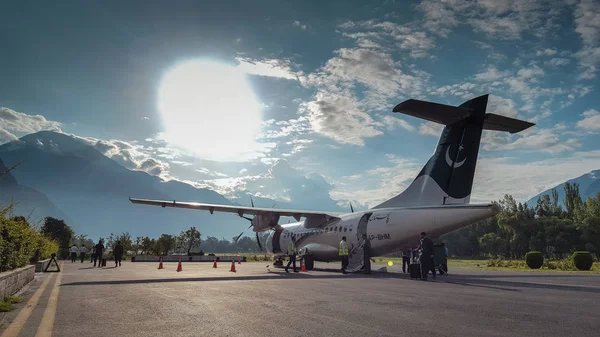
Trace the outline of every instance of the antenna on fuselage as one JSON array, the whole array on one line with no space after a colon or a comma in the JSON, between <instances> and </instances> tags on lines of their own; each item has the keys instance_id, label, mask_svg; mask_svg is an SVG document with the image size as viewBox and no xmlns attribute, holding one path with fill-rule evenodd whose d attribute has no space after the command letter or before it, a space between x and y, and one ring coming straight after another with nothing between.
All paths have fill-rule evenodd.
<instances>
[{"instance_id":1,"label":"antenna on fuselage","mask_svg":"<svg viewBox=\"0 0 600 337\"><path fill-rule=\"evenodd\" d=\"M352 214L353 213L354 213L353 207L351 203L352 202L349 202Z\"/></svg>"}]
</instances>

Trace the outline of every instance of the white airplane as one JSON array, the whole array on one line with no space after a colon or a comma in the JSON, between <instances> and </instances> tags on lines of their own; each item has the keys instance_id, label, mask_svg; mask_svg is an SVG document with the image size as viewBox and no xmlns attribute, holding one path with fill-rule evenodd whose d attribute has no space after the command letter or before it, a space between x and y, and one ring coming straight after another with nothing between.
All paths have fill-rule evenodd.
<instances>
[{"instance_id":1,"label":"white airplane","mask_svg":"<svg viewBox=\"0 0 600 337\"><path fill-rule=\"evenodd\" d=\"M250 220L260 246L258 232L271 231L266 239L266 251L277 259L285 256L289 242L293 234L300 257L304 257L306 269L312 269L315 261L331 262L341 260L337 251L342 237L346 235L351 254L347 271L358 270L363 267L362 245L364 234L371 239L372 256L379 256L399 251L405 247L415 246L418 241L418 234L423 231L430 237L435 238L492 216L500 212L497 204L469 204L482 132L488 130L516 133L527 129L535 124L486 112L488 95L484 95L465 102L457 107L410 99L399 104L392 110L445 125L435 152L411 184L400 194L368 210L346 213L261 208L199 203L129 198L132 203L158 206L206 210L210 212L231 212ZM294 218L299 222L284 224L278 223L281 216ZM255 217L244 217L245 213Z\"/></svg>"}]
</instances>

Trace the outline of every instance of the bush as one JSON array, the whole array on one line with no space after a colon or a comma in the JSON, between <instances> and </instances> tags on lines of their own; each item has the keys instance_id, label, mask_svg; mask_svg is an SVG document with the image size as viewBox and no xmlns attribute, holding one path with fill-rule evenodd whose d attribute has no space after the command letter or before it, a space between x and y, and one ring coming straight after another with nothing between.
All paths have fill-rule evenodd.
<instances>
[{"instance_id":1,"label":"bush","mask_svg":"<svg viewBox=\"0 0 600 337\"><path fill-rule=\"evenodd\" d=\"M593 262L593 258L591 254L589 252L585 251L575 251L572 256L572 260L576 268L580 270L589 270L592 268Z\"/></svg>"},{"instance_id":2,"label":"bush","mask_svg":"<svg viewBox=\"0 0 600 337\"><path fill-rule=\"evenodd\" d=\"M531 251L526 254L525 258L527 266L532 269L538 269L542 267L544 263L544 261L542 253L538 251Z\"/></svg>"},{"instance_id":3,"label":"bush","mask_svg":"<svg viewBox=\"0 0 600 337\"><path fill-rule=\"evenodd\" d=\"M10 218L5 217L10 208L0 209L0 270L9 270L22 267L30 263L34 263L41 259L49 258L51 253L56 253L58 249L58 245L54 241L50 240L42 235L35 229L30 226L28 222L20 217Z\"/></svg>"}]
</instances>

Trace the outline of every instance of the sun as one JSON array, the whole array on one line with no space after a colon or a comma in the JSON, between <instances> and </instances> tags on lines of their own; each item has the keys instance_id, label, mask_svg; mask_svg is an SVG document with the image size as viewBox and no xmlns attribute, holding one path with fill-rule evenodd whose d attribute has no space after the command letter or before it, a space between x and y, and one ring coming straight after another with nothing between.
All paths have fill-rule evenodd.
<instances>
[{"instance_id":1,"label":"sun","mask_svg":"<svg viewBox=\"0 0 600 337\"><path fill-rule=\"evenodd\" d=\"M165 131L163 137L169 144L189 150L196 156L201 158L220 161L237 161L242 157L255 150L257 145L255 140L261 128L262 115L260 105L247 80L247 75L236 67L208 60L194 60L178 64L166 73L160 84L158 96L158 106Z\"/></svg>"}]
</instances>

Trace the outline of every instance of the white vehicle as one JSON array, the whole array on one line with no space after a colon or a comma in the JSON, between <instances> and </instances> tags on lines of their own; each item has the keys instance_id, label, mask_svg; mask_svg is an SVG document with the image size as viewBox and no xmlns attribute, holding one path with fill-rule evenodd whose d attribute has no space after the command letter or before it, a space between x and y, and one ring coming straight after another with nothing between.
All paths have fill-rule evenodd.
<instances>
[{"instance_id":1,"label":"white vehicle","mask_svg":"<svg viewBox=\"0 0 600 337\"><path fill-rule=\"evenodd\" d=\"M469 204L481 137L483 129L516 133L527 129L535 124L486 112L488 95L484 95L468 101L457 107L410 99L399 104L392 110L445 125L435 152L411 184L400 194L368 210L346 213L260 208L186 202L152 200L129 198L132 203L182 208L235 213L249 220L258 240L258 232L271 231L266 239L266 250L276 258L285 256L291 236L295 235L295 243L300 255L304 257L307 269L312 269L314 261L339 261L338 248L342 237L346 235L351 254L347 270L359 270L363 264L362 247L363 235L370 237L373 256L378 256L398 251L403 248L417 245L420 232L425 231L429 237L435 238L492 216L500 212L496 204ZM298 222L286 224L277 223L281 216L294 217ZM253 215L252 219L243 215Z\"/></svg>"}]
</instances>

